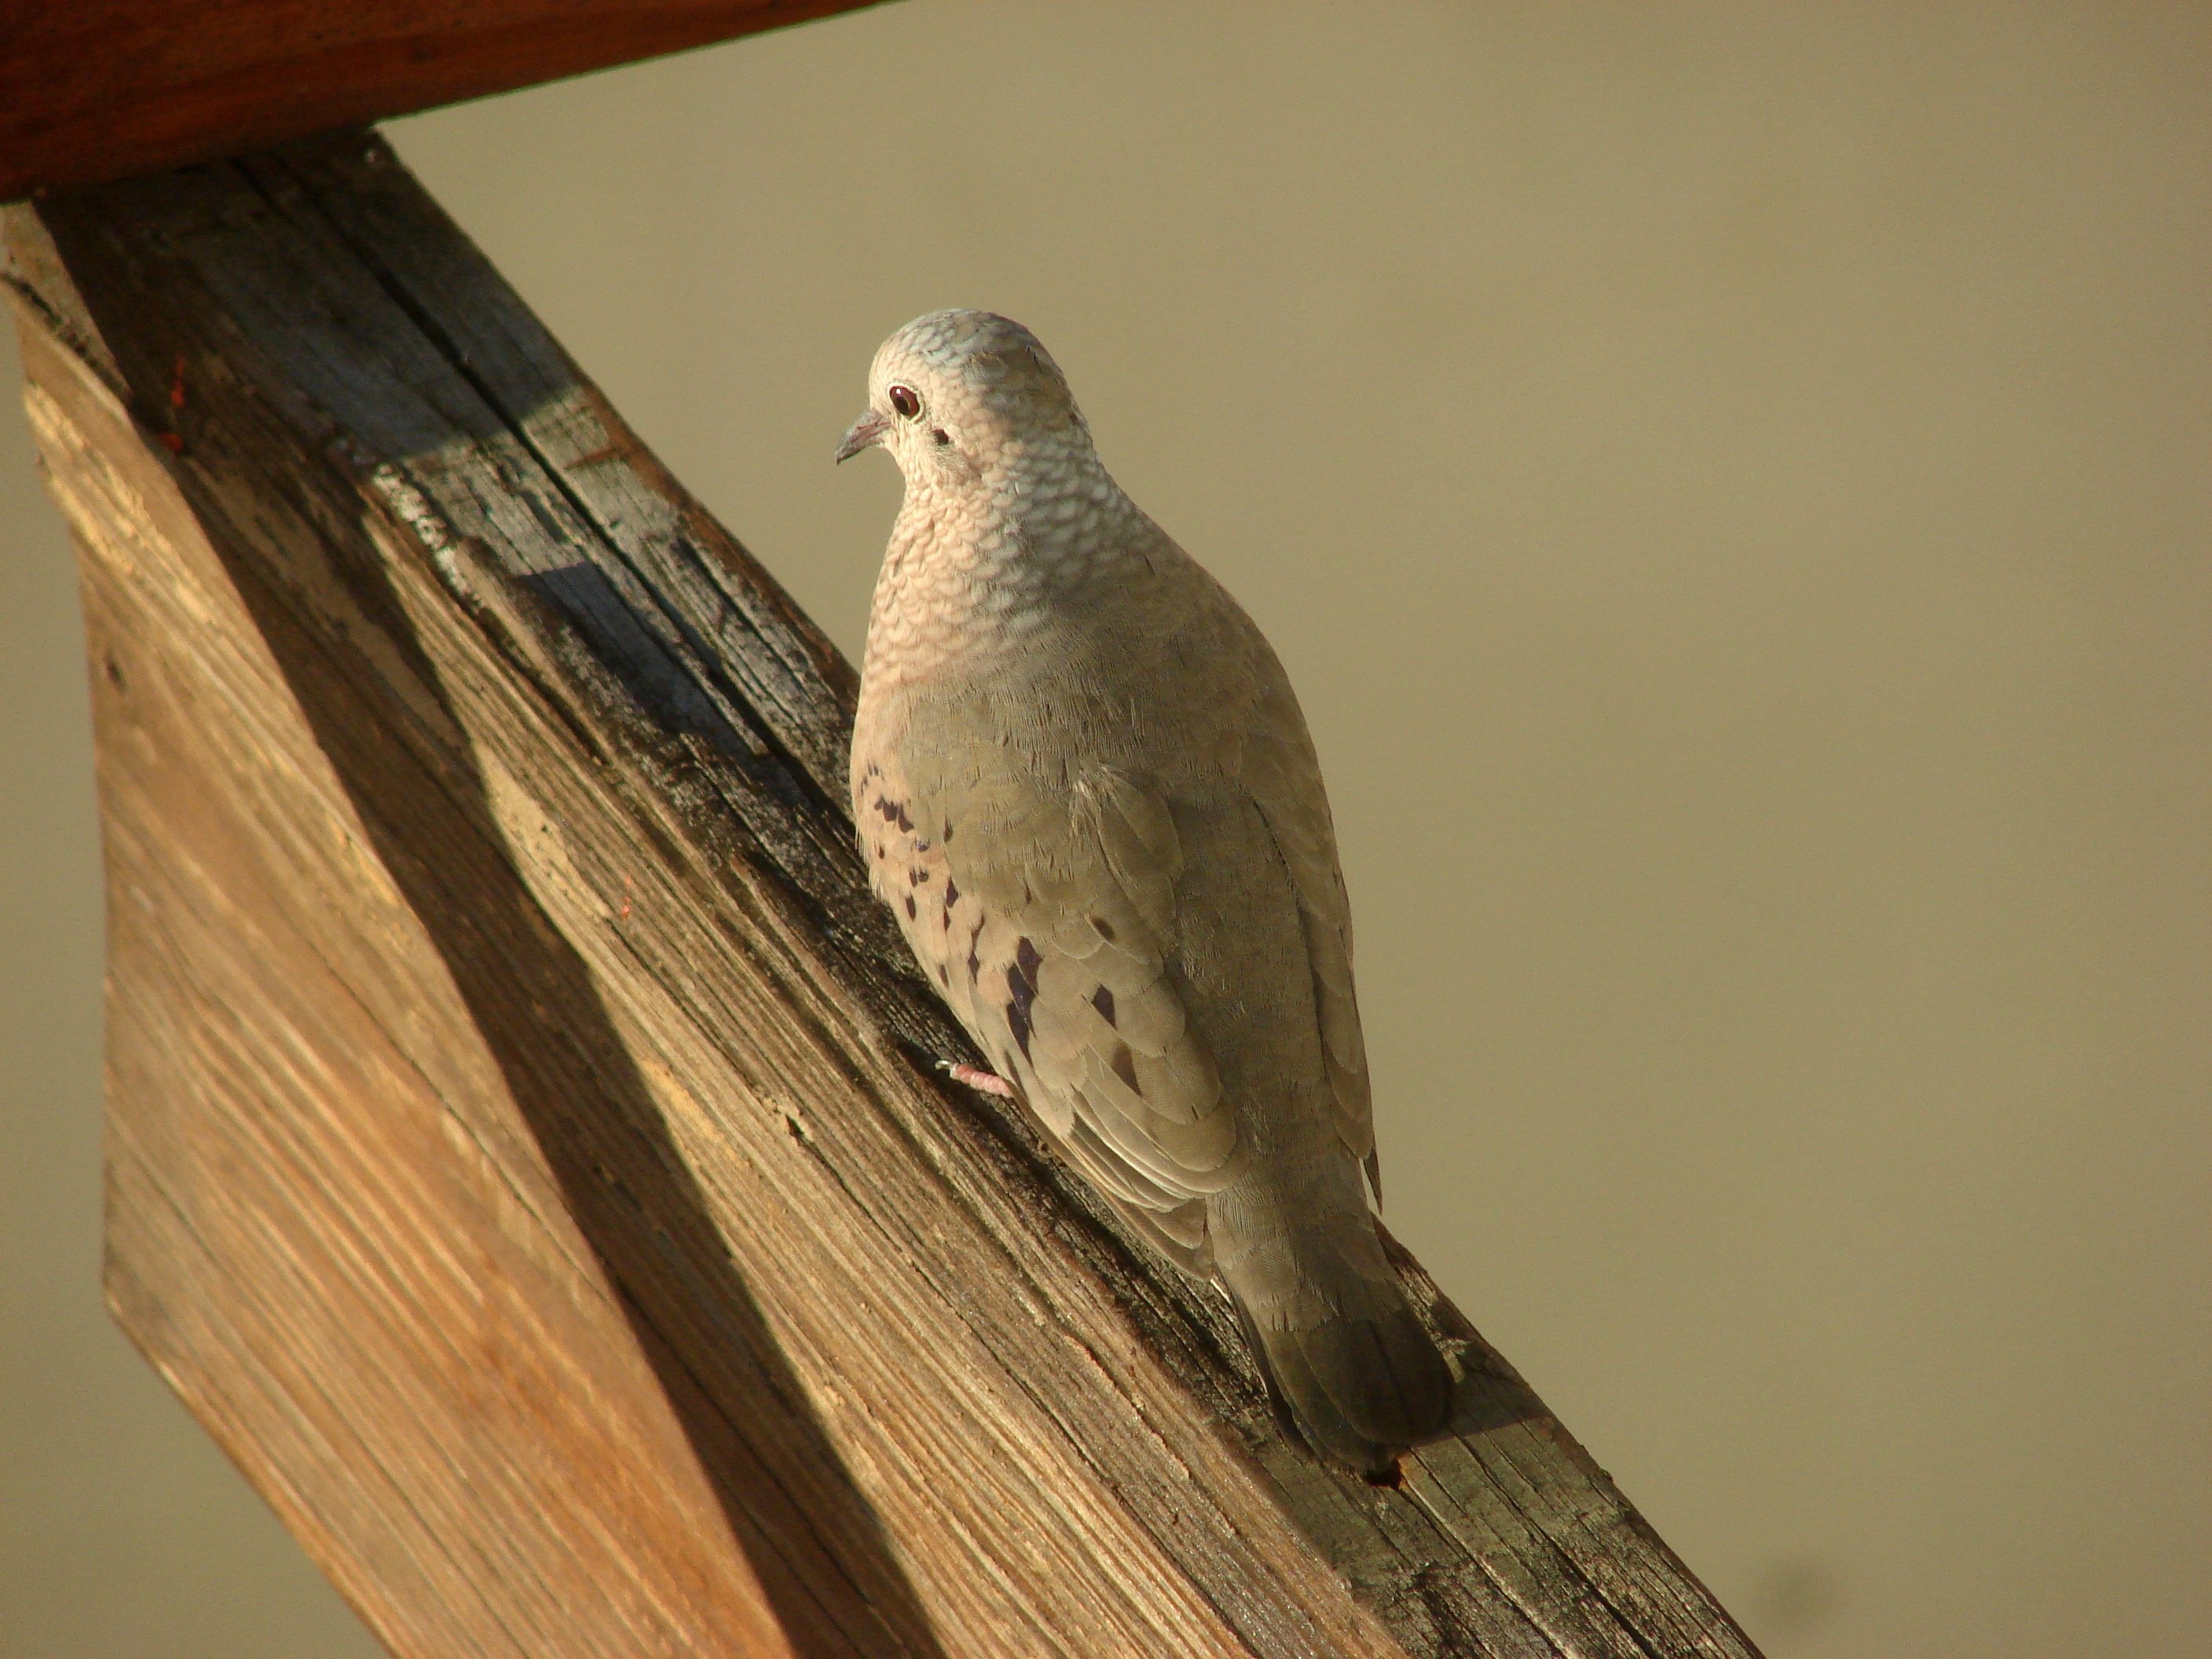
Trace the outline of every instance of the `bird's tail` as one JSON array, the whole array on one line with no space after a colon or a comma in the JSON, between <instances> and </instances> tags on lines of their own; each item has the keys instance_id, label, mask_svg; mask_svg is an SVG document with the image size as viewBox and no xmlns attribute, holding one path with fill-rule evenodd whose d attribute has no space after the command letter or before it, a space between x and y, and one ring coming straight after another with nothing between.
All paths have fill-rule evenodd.
<instances>
[{"instance_id":1,"label":"bird's tail","mask_svg":"<svg viewBox=\"0 0 2212 1659\"><path fill-rule=\"evenodd\" d=\"M1402 1452L1440 1436L1449 1419L1454 1386L1451 1373L1382 1256L1371 1222L1364 1212L1319 1237L1309 1230L1258 1251L1221 1250L1218 1219L1216 1265L1234 1301L1279 1413L1311 1448L1372 1478L1388 1478Z\"/></svg>"}]
</instances>

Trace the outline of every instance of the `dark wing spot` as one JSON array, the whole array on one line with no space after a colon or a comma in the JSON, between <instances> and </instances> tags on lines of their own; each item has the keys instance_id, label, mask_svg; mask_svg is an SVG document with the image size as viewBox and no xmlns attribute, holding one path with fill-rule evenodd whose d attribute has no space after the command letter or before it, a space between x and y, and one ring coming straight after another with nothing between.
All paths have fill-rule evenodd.
<instances>
[{"instance_id":1,"label":"dark wing spot","mask_svg":"<svg viewBox=\"0 0 2212 1659\"><path fill-rule=\"evenodd\" d=\"M1018 962L1006 969L1006 980L1010 1000L1006 1006L1007 1018L1016 1041L1026 1058L1030 1053L1030 1037L1032 1028L1030 1012L1036 994L1034 980L1025 976L1022 964ZM1036 960L1034 951L1027 939L1023 939L1020 946L1032 963Z\"/></svg>"},{"instance_id":2,"label":"dark wing spot","mask_svg":"<svg viewBox=\"0 0 2212 1659\"><path fill-rule=\"evenodd\" d=\"M952 839L954 833L954 827L948 819L944 830L942 839L948 843Z\"/></svg>"},{"instance_id":3,"label":"dark wing spot","mask_svg":"<svg viewBox=\"0 0 2212 1659\"><path fill-rule=\"evenodd\" d=\"M873 805L887 822L892 820L898 817L898 809L884 797L878 794Z\"/></svg>"},{"instance_id":4,"label":"dark wing spot","mask_svg":"<svg viewBox=\"0 0 2212 1659\"><path fill-rule=\"evenodd\" d=\"M906 897L905 903L906 911L910 921L917 916L917 904L915 896L911 893Z\"/></svg>"},{"instance_id":5,"label":"dark wing spot","mask_svg":"<svg viewBox=\"0 0 2212 1659\"><path fill-rule=\"evenodd\" d=\"M945 905L948 911L958 902L959 890L955 881L948 876L945 894Z\"/></svg>"},{"instance_id":6,"label":"dark wing spot","mask_svg":"<svg viewBox=\"0 0 2212 1659\"><path fill-rule=\"evenodd\" d=\"M1109 988L1099 985L1091 1000L1093 1006L1109 1026L1115 1024L1115 1000Z\"/></svg>"},{"instance_id":7,"label":"dark wing spot","mask_svg":"<svg viewBox=\"0 0 2212 1659\"><path fill-rule=\"evenodd\" d=\"M916 884L923 878L918 866L909 866L908 872L910 886Z\"/></svg>"},{"instance_id":8,"label":"dark wing spot","mask_svg":"<svg viewBox=\"0 0 2212 1659\"><path fill-rule=\"evenodd\" d=\"M942 985L949 988L949 970L946 964L940 963L937 965L937 973Z\"/></svg>"},{"instance_id":9,"label":"dark wing spot","mask_svg":"<svg viewBox=\"0 0 2212 1659\"><path fill-rule=\"evenodd\" d=\"M913 828L913 823L902 803L896 807L896 822L901 832L910 832Z\"/></svg>"},{"instance_id":10,"label":"dark wing spot","mask_svg":"<svg viewBox=\"0 0 2212 1659\"><path fill-rule=\"evenodd\" d=\"M1112 1069L1133 1092L1142 1097L1134 1066L1133 1052L1126 1043L1117 1042L1109 1063Z\"/></svg>"},{"instance_id":11,"label":"dark wing spot","mask_svg":"<svg viewBox=\"0 0 2212 1659\"><path fill-rule=\"evenodd\" d=\"M1027 981L1033 994L1037 987L1042 958L1030 938L1023 937L1018 942L1016 958L1018 968Z\"/></svg>"},{"instance_id":12,"label":"dark wing spot","mask_svg":"<svg viewBox=\"0 0 2212 1659\"><path fill-rule=\"evenodd\" d=\"M966 959L966 964L972 985L977 982L980 973L980 961L971 942L971 949Z\"/></svg>"},{"instance_id":13,"label":"dark wing spot","mask_svg":"<svg viewBox=\"0 0 2212 1659\"><path fill-rule=\"evenodd\" d=\"M1087 919L1100 938L1109 942L1115 941L1115 933L1112 926L1103 918L1093 916Z\"/></svg>"}]
</instances>

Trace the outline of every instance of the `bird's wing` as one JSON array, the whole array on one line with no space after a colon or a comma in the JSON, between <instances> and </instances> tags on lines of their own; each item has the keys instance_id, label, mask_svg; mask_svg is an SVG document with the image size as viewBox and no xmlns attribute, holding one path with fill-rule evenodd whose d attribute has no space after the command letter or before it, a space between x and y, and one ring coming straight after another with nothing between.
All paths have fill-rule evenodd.
<instances>
[{"instance_id":1,"label":"bird's wing","mask_svg":"<svg viewBox=\"0 0 2212 1659\"><path fill-rule=\"evenodd\" d=\"M1266 647L1257 674L1259 704L1244 739L1241 780L1261 812L1297 895L1322 1048L1340 1137L1363 1166L1380 1202L1379 1176L1372 1127L1371 1093L1354 982L1352 922L1327 794L1310 737L1286 675Z\"/></svg>"},{"instance_id":2,"label":"bird's wing","mask_svg":"<svg viewBox=\"0 0 2212 1659\"><path fill-rule=\"evenodd\" d=\"M1191 1022L1170 965L1182 851L1169 806L1144 780L1102 766L1051 792L1014 773L988 769L916 791L894 758L883 757L856 777L855 803L877 890L891 904L920 961L1000 1073L1018 1085L1033 1113L1085 1176L1127 1209L1171 1255L1196 1268L1205 1266L1205 1198L1234 1180L1242 1165L1235 1120L1213 1059Z\"/></svg>"}]
</instances>

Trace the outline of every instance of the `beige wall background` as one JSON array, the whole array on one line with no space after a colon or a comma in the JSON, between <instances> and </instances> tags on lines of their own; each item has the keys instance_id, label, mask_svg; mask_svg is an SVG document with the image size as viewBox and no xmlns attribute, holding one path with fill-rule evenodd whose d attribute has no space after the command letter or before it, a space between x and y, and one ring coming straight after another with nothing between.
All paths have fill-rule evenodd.
<instances>
[{"instance_id":1,"label":"beige wall background","mask_svg":"<svg viewBox=\"0 0 2212 1659\"><path fill-rule=\"evenodd\" d=\"M1029 321L1061 358L1118 476L1262 621L1298 682L1331 781L1355 907L1392 1222L1778 1659L2195 1656L2212 1627L2212 9L2203 5L910 4L398 124L395 142L641 430L852 652L896 492L889 464L829 465L879 337L927 307L980 303ZM370 1642L104 1320L97 1302L97 846L70 573L13 403L0 417L0 1652L13 1659L368 1654Z\"/></svg>"}]
</instances>

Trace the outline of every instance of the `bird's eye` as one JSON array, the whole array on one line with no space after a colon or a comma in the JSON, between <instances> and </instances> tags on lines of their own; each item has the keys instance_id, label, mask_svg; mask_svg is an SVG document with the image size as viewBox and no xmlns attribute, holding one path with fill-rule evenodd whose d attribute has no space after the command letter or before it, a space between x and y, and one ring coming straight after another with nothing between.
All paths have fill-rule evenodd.
<instances>
[{"instance_id":1,"label":"bird's eye","mask_svg":"<svg viewBox=\"0 0 2212 1659\"><path fill-rule=\"evenodd\" d=\"M902 418L913 419L921 410L921 399L913 390L902 385L895 385L889 389L889 398L894 409Z\"/></svg>"}]
</instances>

